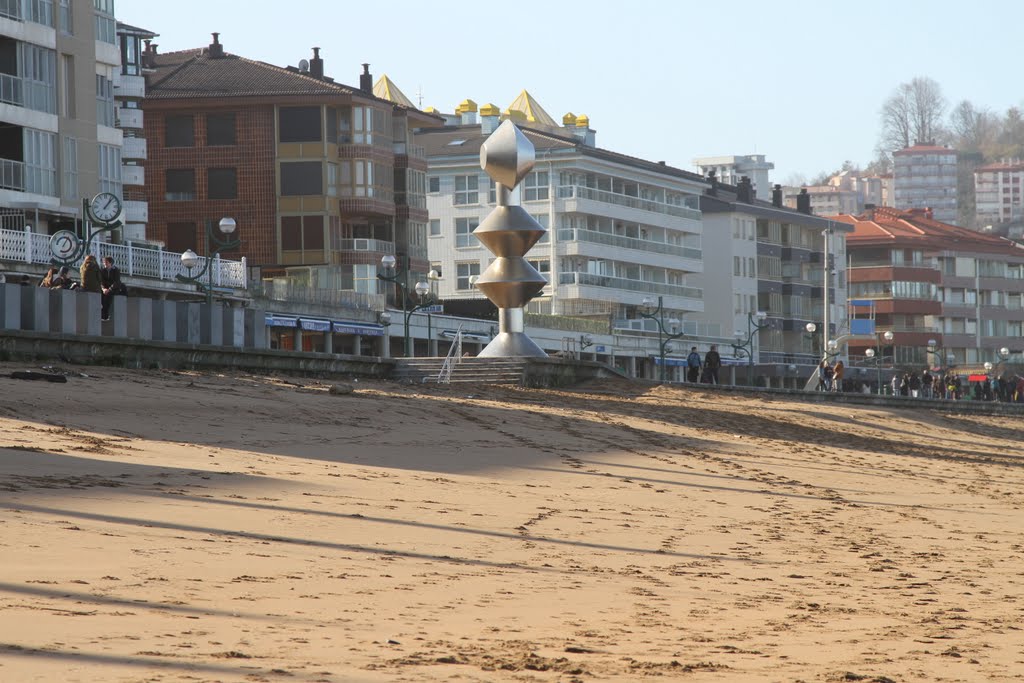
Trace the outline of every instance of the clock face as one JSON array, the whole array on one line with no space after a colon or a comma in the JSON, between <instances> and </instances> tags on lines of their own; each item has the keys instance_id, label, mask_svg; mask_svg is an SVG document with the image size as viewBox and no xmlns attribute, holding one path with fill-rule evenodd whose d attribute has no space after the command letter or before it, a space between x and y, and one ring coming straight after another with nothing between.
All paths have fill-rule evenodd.
<instances>
[{"instance_id":1,"label":"clock face","mask_svg":"<svg viewBox=\"0 0 1024 683\"><path fill-rule=\"evenodd\" d=\"M113 193L100 193L94 197L90 205L91 212L95 218L101 221L108 222L112 221L121 213L121 202Z\"/></svg>"}]
</instances>

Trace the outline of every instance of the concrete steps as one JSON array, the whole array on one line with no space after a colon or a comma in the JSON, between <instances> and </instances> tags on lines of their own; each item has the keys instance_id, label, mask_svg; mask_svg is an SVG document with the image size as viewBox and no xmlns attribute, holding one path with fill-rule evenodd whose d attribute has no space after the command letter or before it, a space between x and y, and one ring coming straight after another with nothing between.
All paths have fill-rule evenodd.
<instances>
[{"instance_id":1,"label":"concrete steps","mask_svg":"<svg viewBox=\"0 0 1024 683\"><path fill-rule=\"evenodd\" d=\"M451 376L451 384L521 384L526 362L514 359L464 358L454 364ZM396 360L395 368L391 375L392 379L414 383L435 383L444 364L445 358L412 358Z\"/></svg>"}]
</instances>

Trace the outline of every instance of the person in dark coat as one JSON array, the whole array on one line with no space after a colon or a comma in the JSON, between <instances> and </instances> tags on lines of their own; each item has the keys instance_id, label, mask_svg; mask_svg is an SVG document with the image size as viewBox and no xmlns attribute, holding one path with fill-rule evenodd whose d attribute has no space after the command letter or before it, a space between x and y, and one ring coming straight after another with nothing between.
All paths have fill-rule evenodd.
<instances>
[{"instance_id":1,"label":"person in dark coat","mask_svg":"<svg viewBox=\"0 0 1024 683\"><path fill-rule=\"evenodd\" d=\"M722 364L720 355L717 349L717 345L712 345L709 351L705 354L704 363L705 367L706 383L715 384L719 384L719 370Z\"/></svg>"},{"instance_id":2,"label":"person in dark coat","mask_svg":"<svg viewBox=\"0 0 1024 683\"><path fill-rule=\"evenodd\" d=\"M103 266L100 272L102 299L102 305L101 318L105 321L109 319L110 306L114 295L120 294L124 294L124 286L122 282L119 269L114 265L112 257L106 255L103 259Z\"/></svg>"},{"instance_id":3,"label":"person in dark coat","mask_svg":"<svg viewBox=\"0 0 1024 683\"><path fill-rule=\"evenodd\" d=\"M80 286L84 291L102 293L100 273L100 269L95 257L90 254L85 257L80 268Z\"/></svg>"}]
</instances>

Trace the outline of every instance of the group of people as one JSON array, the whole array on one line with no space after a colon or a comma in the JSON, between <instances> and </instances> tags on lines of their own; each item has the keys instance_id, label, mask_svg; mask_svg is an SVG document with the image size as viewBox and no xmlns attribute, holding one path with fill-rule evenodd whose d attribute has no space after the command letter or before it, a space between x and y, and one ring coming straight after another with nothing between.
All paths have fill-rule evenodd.
<instances>
[{"instance_id":1,"label":"group of people","mask_svg":"<svg viewBox=\"0 0 1024 683\"><path fill-rule=\"evenodd\" d=\"M89 253L84 259L79 269L80 281L76 283L70 276L70 269L66 266L50 268L38 286L56 290L61 289L78 290L101 293L101 319L105 321L109 320L110 308L113 296L127 294L127 288L121 280L120 270L114 265L112 257L104 256L102 268L93 255Z\"/></svg>"},{"instance_id":2,"label":"group of people","mask_svg":"<svg viewBox=\"0 0 1024 683\"><path fill-rule=\"evenodd\" d=\"M984 380L968 382L960 375L954 372L947 372L941 376L932 374L926 367L920 376L915 372L895 373L891 381L892 395L953 400L962 400L966 398L979 401L1024 402L1024 377L1006 372L999 376L987 376Z\"/></svg>"},{"instance_id":3,"label":"group of people","mask_svg":"<svg viewBox=\"0 0 1024 683\"><path fill-rule=\"evenodd\" d=\"M845 368L843 360L837 360L834 365L830 364L826 359L822 359L817 370L818 380L817 391L843 392Z\"/></svg>"},{"instance_id":4,"label":"group of people","mask_svg":"<svg viewBox=\"0 0 1024 683\"><path fill-rule=\"evenodd\" d=\"M719 372L722 365L722 361L716 345L712 345L702 359L697 347L693 346L687 357L687 381L691 383L719 384Z\"/></svg>"}]
</instances>

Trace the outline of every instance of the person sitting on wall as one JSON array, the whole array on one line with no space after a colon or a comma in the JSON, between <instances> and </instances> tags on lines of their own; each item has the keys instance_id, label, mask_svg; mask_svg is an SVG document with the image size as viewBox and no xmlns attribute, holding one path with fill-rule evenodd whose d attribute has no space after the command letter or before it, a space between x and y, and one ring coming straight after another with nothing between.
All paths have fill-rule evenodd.
<instances>
[{"instance_id":1,"label":"person sitting on wall","mask_svg":"<svg viewBox=\"0 0 1024 683\"><path fill-rule=\"evenodd\" d=\"M100 273L102 296L101 317L104 321L109 320L110 306L114 295L125 294L126 289L121 280L119 269L114 265L112 257L106 255L103 259L103 266Z\"/></svg>"},{"instance_id":2,"label":"person sitting on wall","mask_svg":"<svg viewBox=\"0 0 1024 683\"><path fill-rule=\"evenodd\" d=\"M52 282L56 274L57 269L54 267L50 267L44 277L39 284L38 287L51 288L52 286Z\"/></svg>"},{"instance_id":3,"label":"person sitting on wall","mask_svg":"<svg viewBox=\"0 0 1024 683\"><path fill-rule=\"evenodd\" d=\"M62 289L72 289L75 283L74 283L69 274L69 268L66 266L62 266L59 270L58 274L51 280L50 287L51 290Z\"/></svg>"}]
</instances>

